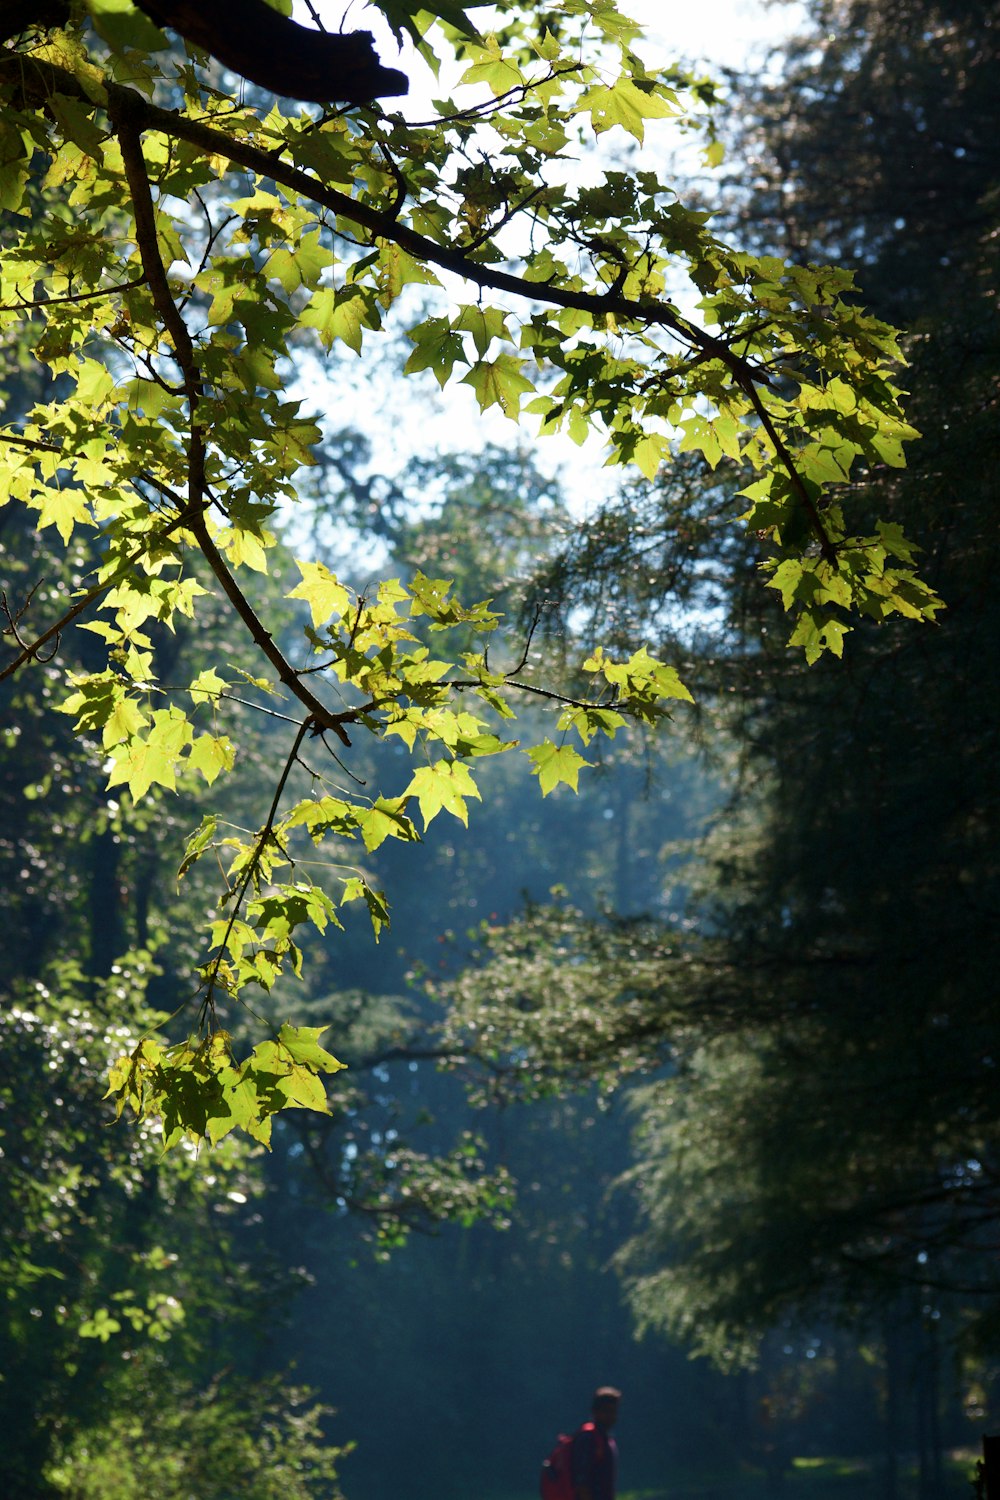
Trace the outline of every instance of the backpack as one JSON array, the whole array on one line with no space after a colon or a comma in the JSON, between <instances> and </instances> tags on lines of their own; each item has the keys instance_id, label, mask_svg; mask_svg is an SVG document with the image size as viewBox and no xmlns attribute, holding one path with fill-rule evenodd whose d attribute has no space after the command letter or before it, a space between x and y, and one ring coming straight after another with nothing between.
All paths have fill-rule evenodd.
<instances>
[{"instance_id":1,"label":"backpack","mask_svg":"<svg viewBox=\"0 0 1000 1500\"><path fill-rule=\"evenodd\" d=\"M540 1479L540 1492L541 1500L573 1500L573 1490L570 1463L570 1453L573 1437L561 1432L551 1453L542 1464Z\"/></svg>"},{"instance_id":2,"label":"backpack","mask_svg":"<svg viewBox=\"0 0 1000 1500\"><path fill-rule=\"evenodd\" d=\"M540 1492L541 1500L574 1500L571 1465L571 1449L574 1436L561 1433L550 1455L542 1464L540 1479ZM594 1422L586 1422L579 1431L594 1431Z\"/></svg>"}]
</instances>

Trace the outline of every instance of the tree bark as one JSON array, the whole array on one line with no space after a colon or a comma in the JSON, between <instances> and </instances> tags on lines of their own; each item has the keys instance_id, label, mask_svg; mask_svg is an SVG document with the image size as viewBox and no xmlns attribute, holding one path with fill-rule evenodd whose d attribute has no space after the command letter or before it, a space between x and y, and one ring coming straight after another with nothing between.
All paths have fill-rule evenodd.
<instances>
[{"instance_id":1,"label":"tree bark","mask_svg":"<svg viewBox=\"0 0 1000 1500\"><path fill-rule=\"evenodd\" d=\"M370 32L331 34L307 28L271 9L261 0L135 0L138 5L157 25L166 26L208 52L226 67L271 92L304 101L320 103L339 101L358 104L405 93L409 84L403 72L381 67Z\"/></svg>"}]
</instances>

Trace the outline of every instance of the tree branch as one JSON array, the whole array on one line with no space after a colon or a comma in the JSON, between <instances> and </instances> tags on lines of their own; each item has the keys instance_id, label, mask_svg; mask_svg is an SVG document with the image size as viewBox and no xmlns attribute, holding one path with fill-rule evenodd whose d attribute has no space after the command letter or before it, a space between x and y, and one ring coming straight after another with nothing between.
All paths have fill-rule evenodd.
<instances>
[{"instance_id":1,"label":"tree branch","mask_svg":"<svg viewBox=\"0 0 1000 1500\"><path fill-rule=\"evenodd\" d=\"M291 750L287 758L276 787L268 813L242 877L225 932L219 945L219 950L206 980L206 991L200 1014L200 1024L204 1025L207 1016L214 1013L214 992L218 982L219 971L224 958L229 937L237 920L250 885L258 869L264 849L273 837L274 823L287 780L297 760L303 739L313 727L311 717L307 716L300 724Z\"/></svg>"},{"instance_id":2,"label":"tree branch","mask_svg":"<svg viewBox=\"0 0 1000 1500\"><path fill-rule=\"evenodd\" d=\"M70 304L76 304L99 299L137 288L147 283L144 275L127 282L101 289L52 297L44 297L36 299L22 299L12 304L0 305L0 313L11 312L30 312L33 308L49 307Z\"/></svg>"},{"instance_id":3,"label":"tree branch","mask_svg":"<svg viewBox=\"0 0 1000 1500\"><path fill-rule=\"evenodd\" d=\"M629 321L667 327L687 344L754 378L753 368L733 353L727 344L684 320L671 304L653 299L641 301L600 293L580 292L530 280L469 258L463 249L439 244L398 222L395 209L386 211L368 206L247 141L239 140L215 128L153 104L133 89L107 81L109 109L116 103L123 107L133 130L154 130L197 146L208 155L218 156L276 182L364 228L373 236L398 244L404 250L481 287L502 291L526 300L587 312L601 319L609 313ZM91 106L89 98L73 75L53 64L30 56L0 60L0 80L14 79L29 104L40 104L52 92L62 92Z\"/></svg>"},{"instance_id":4,"label":"tree branch","mask_svg":"<svg viewBox=\"0 0 1000 1500\"><path fill-rule=\"evenodd\" d=\"M191 436L188 463L188 509L190 528L217 581L258 647L322 729L332 729L346 746L351 743L339 720L303 684L274 641L233 576L210 535L205 514L204 439L197 412L204 390L191 335L171 293L156 234L155 210L141 142L142 120L141 97L130 90L116 89L109 99L109 116L118 133L126 176L133 202L137 246L155 306L173 344L176 360L181 369L191 417ZM179 505L179 499L163 486L159 487Z\"/></svg>"},{"instance_id":5,"label":"tree branch","mask_svg":"<svg viewBox=\"0 0 1000 1500\"><path fill-rule=\"evenodd\" d=\"M369 103L378 98L406 94L409 82L402 72L382 66L375 51L371 32L332 34L304 27L267 6L263 0L136 0L139 7L158 24L168 26L243 77L276 94L318 104L338 100L354 104Z\"/></svg>"},{"instance_id":6,"label":"tree branch","mask_svg":"<svg viewBox=\"0 0 1000 1500\"><path fill-rule=\"evenodd\" d=\"M475 284L531 302L583 311L600 320L609 314L632 323L665 328L702 359L718 359L750 399L818 539L823 556L832 562L837 552L787 447L778 435L756 386L770 378L734 351L729 344L686 321L670 303L652 299L637 301L619 294L578 291L531 280L470 258L463 249L435 242L398 221L398 205L387 212L362 203L247 141L238 140L215 128L152 104L136 91L108 81L109 110L126 121L126 130L156 130L171 138L180 139L271 180L359 226L374 238L394 243L416 257ZM29 56L0 60L0 80L14 78L21 94L40 103L52 91L65 93L90 103L77 79L60 67Z\"/></svg>"},{"instance_id":7,"label":"tree branch","mask_svg":"<svg viewBox=\"0 0 1000 1500\"><path fill-rule=\"evenodd\" d=\"M0 682L11 676L22 666L37 656L49 641L59 637L64 629L83 613L93 602L130 572L145 552L165 539L179 527L190 523L191 515L187 509L182 508L176 516L150 539L145 539L140 547L132 554L124 558L110 576L86 592L60 619L33 642L23 648L19 655L0 671Z\"/></svg>"},{"instance_id":8,"label":"tree branch","mask_svg":"<svg viewBox=\"0 0 1000 1500\"><path fill-rule=\"evenodd\" d=\"M716 358L729 370L738 386L747 394L815 530L823 555L832 562L836 551L789 451L776 432L757 388L758 382L769 383L771 377L737 354L726 341L705 332L679 315L671 304L653 299L637 301L615 292L582 292L533 281L470 258L464 249L438 244L398 221L398 206L387 212L367 206L248 142L235 140L222 132L149 103L133 91L109 83L109 95L130 94L133 112L144 126L181 139L268 178L355 223L374 236L397 244L409 253L484 288L502 291L521 299L586 312L599 319L611 315L632 322L665 327L690 348L698 350L698 362Z\"/></svg>"},{"instance_id":9,"label":"tree branch","mask_svg":"<svg viewBox=\"0 0 1000 1500\"><path fill-rule=\"evenodd\" d=\"M836 549L827 532L822 519L788 450L778 434L752 377L748 375L744 377L737 373L736 378L750 401L779 459L789 475L793 488L807 514L819 541L821 554L829 563L836 564Z\"/></svg>"},{"instance_id":10,"label":"tree branch","mask_svg":"<svg viewBox=\"0 0 1000 1500\"><path fill-rule=\"evenodd\" d=\"M181 369L191 411L192 423L196 422L196 408L202 393L202 384L189 331L173 299L159 247L156 228L156 213L141 143L142 125L135 102L141 98L131 90L117 89L109 96L108 114L119 140L125 173L133 205L137 246L146 281L150 288L155 307L174 346L176 361Z\"/></svg>"},{"instance_id":11,"label":"tree branch","mask_svg":"<svg viewBox=\"0 0 1000 1500\"><path fill-rule=\"evenodd\" d=\"M203 512L192 521L191 527L208 564L238 616L246 626L255 643L275 669L281 681L289 688L308 711L318 729L332 730L346 747L352 743L342 725L356 717L356 709L335 714L305 686L300 675L287 660L242 591L210 536Z\"/></svg>"}]
</instances>

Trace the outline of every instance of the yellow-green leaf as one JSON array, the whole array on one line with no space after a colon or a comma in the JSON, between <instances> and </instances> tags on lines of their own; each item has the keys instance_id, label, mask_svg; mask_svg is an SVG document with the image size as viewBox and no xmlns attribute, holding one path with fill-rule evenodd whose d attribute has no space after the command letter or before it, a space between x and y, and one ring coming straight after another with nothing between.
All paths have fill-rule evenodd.
<instances>
[{"instance_id":1,"label":"yellow-green leaf","mask_svg":"<svg viewBox=\"0 0 1000 1500\"><path fill-rule=\"evenodd\" d=\"M578 777L580 769L590 765L572 746L558 746L546 739L541 745L527 749L525 753L533 763L533 774L538 776L542 794L546 797L560 782L569 785L574 791L578 791Z\"/></svg>"}]
</instances>

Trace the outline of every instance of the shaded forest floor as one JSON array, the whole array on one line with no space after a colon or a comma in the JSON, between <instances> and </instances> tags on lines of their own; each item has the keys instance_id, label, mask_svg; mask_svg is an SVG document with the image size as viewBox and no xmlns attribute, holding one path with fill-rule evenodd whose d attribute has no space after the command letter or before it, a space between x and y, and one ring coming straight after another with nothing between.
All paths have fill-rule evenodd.
<instances>
[{"instance_id":1,"label":"shaded forest floor","mask_svg":"<svg viewBox=\"0 0 1000 1500\"><path fill-rule=\"evenodd\" d=\"M884 1500L886 1489L884 1464L878 1457L847 1458L796 1458L779 1482L755 1466L690 1468L674 1472L664 1489L637 1489L623 1492L618 1500ZM941 1500L974 1500L977 1452L969 1448L945 1456ZM917 1460L901 1459L895 1500L921 1500Z\"/></svg>"},{"instance_id":2,"label":"shaded forest floor","mask_svg":"<svg viewBox=\"0 0 1000 1500\"><path fill-rule=\"evenodd\" d=\"M885 1463L878 1457L869 1457L795 1458L780 1483L753 1464L675 1467L663 1488L639 1488L622 1491L617 1500L886 1500ZM916 1458L900 1458L895 1500L975 1500L974 1484L978 1451L971 1448L954 1451L944 1457L943 1488L938 1496L921 1496ZM493 1495L490 1500L526 1500L521 1492Z\"/></svg>"}]
</instances>

